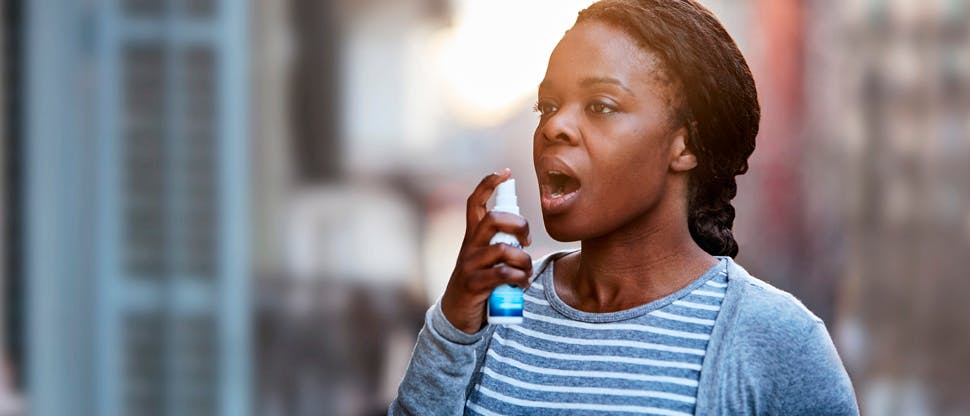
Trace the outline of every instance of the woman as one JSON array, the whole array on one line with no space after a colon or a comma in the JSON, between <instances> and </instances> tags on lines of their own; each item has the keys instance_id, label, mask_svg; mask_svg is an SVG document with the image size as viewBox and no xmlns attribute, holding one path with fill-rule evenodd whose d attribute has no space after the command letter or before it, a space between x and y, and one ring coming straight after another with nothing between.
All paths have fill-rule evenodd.
<instances>
[{"instance_id":1,"label":"woman","mask_svg":"<svg viewBox=\"0 0 970 416\"><path fill-rule=\"evenodd\" d=\"M711 12L692 0L603 0L584 10L553 52L535 104L540 119L534 134L534 161L539 183L544 224L551 237L561 241L581 241L580 251L555 253L534 264L523 250L503 244L489 247L488 240L498 230L516 235L525 246L530 240L526 220L510 214L486 212L485 203L495 187L511 175L507 170L486 177L469 197L466 234L453 275L439 303L431 309L390 414L592 414L640 413L673 415L712 414L858 414L853 388L822 322L791 296L753 277L731 259L739 252L732 234L735 176L745 173L761 117L753 79L736 45ZM490 327L485 320L485 303L490 291L502 282L526 288L523 325Z\"/></svg>"}]
</instances>

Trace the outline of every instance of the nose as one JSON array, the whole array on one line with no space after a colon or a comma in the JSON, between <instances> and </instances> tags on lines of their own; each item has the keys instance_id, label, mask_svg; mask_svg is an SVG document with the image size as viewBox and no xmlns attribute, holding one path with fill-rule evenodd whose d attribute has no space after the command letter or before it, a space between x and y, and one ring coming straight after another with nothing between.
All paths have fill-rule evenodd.
<instances>
[{"instance_id":1,"label":"nose","mask_svg":"<svg viewBox=\"0 0 970 416\"><path fill-rule=\"evenodd\" d=\"M577 116L573 114L565 108L561 108L556 112L550 115L541 123L539 131L543 139L552 142L560 142L565 144L574 145L578 143L579 135L579 130L577 120Z\"/></svg>"}]
</instances>

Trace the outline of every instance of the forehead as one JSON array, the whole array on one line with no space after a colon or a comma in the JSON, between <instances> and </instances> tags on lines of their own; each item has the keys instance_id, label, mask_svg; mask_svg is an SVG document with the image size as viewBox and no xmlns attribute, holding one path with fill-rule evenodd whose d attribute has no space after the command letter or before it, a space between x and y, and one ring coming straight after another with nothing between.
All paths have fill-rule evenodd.
<instances>
[{"instance_id":1,"label":"forehead","mask_svg":"<svg viewBox=\"0 0 970 416\"><path fill-rule=\"evenodd\" d=\"M643 48L625 31L613 25L596 21L579 22L565 34L551 55L543 86L570 87L579 85L579 80L593 78L615 78L630 87L653 88L654 81L661 78L661 66L656 54Z\"/></svg>"}]
</instances>

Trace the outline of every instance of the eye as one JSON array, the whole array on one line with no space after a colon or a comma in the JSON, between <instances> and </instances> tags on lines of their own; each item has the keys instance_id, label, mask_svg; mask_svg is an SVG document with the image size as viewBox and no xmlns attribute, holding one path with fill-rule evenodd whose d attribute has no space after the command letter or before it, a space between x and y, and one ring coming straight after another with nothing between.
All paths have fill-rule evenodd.
<instances>
[{"instance_id":1,"label":"eye","mask_svg":"<svg viewBox=\"0 0 970 416\"><path fill-rule=\"evenodd\" d=\"M587 106L588 110L594 113L601 114L610 114L616 112L616 108L608 103L600 102L594 102Z\"/></svg>"},{"instance_id":2,"label":"eye","mask_svg":"<svg viewBox=\"0 0 970 416\"><path fill-rule=\"evenodd\" d=\"M545 116L554 113L559 109L555 105L546 101L539 100L541 101L537 101L533 107L533 111L537 113L541 116Z\"/></svg>"}]
</instances>

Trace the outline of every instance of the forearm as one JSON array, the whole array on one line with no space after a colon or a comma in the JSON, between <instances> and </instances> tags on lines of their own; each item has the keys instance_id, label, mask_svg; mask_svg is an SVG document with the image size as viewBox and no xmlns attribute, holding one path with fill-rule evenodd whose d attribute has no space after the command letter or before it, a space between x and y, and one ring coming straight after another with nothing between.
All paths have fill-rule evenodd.
<instances>
[{"instance_id":1,"label":"forearm","mask_svg":"<svg viewBox=\"0 0 970 416\"><path fill-rule=\"evenodd\" d=\"M490 328L486 328L475 334L467 334L457 329L446 320L440 309L440 304L435 304L426 314L425 325L420 332L406 373L398 389L398 397L390 404L388 415L458 414L463 412L467 387L481 358Z\"/></svg>"}]
</instances>

